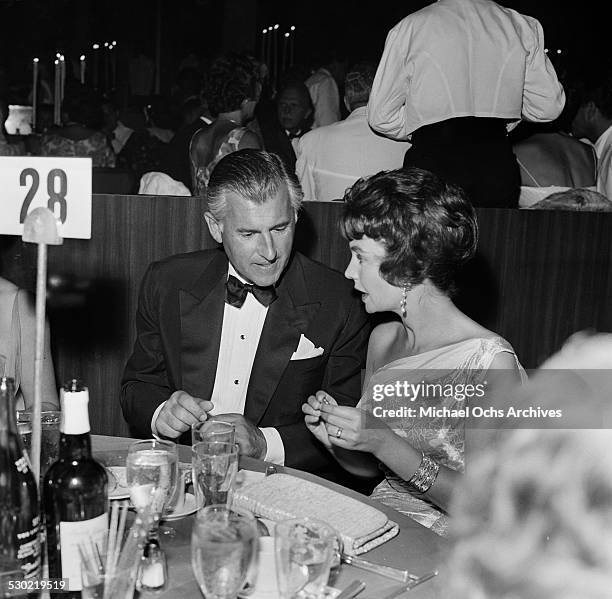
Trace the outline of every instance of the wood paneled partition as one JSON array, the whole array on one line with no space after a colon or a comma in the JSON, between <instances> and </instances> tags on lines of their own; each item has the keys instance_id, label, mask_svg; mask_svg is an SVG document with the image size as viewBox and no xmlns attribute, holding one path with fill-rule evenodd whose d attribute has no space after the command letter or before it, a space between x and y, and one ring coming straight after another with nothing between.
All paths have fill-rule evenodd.
<instances>
[{"instance_id":1,"label":"wood paneled partition","mask_svg":"<svg viewBox=\"0 0 612 599\"><path fill-rule=\"evenodd\" d=\"M49 249L49 280L48 311L52 329L52 345L59 382L78 375L90 386L92 428L98 434L127 435L118 400L122 370L134 340L134 317L140 280L149 262L172 254L215 246L204 224L201 198L94 195L92 240L65 240L64 245ZM478 209L480 236L478 255L461 275L457 302L472 317L510 340L525 367L536 367L572 333L585 328L612 331L612 214ZM348 245L338 232L338 221L343 205L335 203L306 203L298 223L295 246L308 255L341 271L346 267L349 258ZM35 248L17 240L2 249L2 273L28 289L34 289Z\"/></svg>"},{"instance_id":2,"label":"wood paneled partition","mask_svg":"<svg viewBox=\"0 0 612 599\"><path fill-rule=\"evenodd\" d=\"M128 436L128 432L119 403L120 381L125 363L135 339L134 317L141 278L150 262L174 254L217 245L209 236L205 225L201 198L180 197L93 195L92 240L65 239L62 246L49 248L48 257L49 288L48 293L48 311L52 334L52 350L55 362L58 384L74 376L81 378L90 387L90 417L94 433ZM6 276L26 288L33 289L35 281L36 249L29 244L16 243L3 259Z\"/></svg>"}]
</instances>

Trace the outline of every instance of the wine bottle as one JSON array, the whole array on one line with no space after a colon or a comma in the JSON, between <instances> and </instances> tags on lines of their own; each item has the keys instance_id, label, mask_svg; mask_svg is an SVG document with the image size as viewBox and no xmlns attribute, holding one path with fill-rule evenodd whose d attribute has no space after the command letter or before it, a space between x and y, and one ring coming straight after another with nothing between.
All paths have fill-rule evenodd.
<instances>
[{"instance_id":1,"label":"wine bottle","mask_svg":"<svg viewBox=\"0 0 612 599\"><path fill-rule=\"evenodd\" d=\"M88 408L89 396L87 388L74 379L60 389L61 414L59 459L50 467L45 476L43 486L43 501L47 539L49 574L50 578L68 578L67 587L72 597L80 597L81 583L81 553L78 546L89 548L96 545L102 555L105 549L108 530L108 488L107 475L104 467L92 458ZM68 596L63 593L57 596L64 599Z\"/></svg>"},{"instance_id":2,"label":"wine bottle","mask_svg":"<svg viewBox=\"0 0 612 599\"><path fill-rule=\"evenodd\" d=\"M17 429L16 420L14 382L12 378L0 377L0 597L8 596L11 591L8 585L9 581L33 579L37 580L41 574L41 548L40 535L41 531L37 484Z\"/></svg>"}]
</instances>

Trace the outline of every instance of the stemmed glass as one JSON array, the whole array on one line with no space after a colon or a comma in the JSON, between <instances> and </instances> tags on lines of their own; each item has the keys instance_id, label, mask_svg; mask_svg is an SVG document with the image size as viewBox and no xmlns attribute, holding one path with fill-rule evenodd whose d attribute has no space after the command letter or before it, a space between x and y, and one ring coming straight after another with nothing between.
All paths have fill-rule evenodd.
<instances>
[{"instance_id":1,"label":"stemmed glass","mask_svg":"<svg viewBox=\"0 0 612 599\"><path fill-rule=\"evenodd\" d=\"M191 550L192 567L200 588L206 599L235 599L243 587L248 575L252 570L256 554L257 530L253 514L219 504L207 506L199 511L192 529Z\"/></svg>"},{"instance_id":2,"label":"stemmed glass","mask_svg":"<svg viewBox=\"0 0 612 599\"><path fill-rule=\"evenodd\" d=\"M164 507L175 494L178 477L178 449L175 443L163 440L152 439L133 442L130 446L126 463L126 478L131 500L136 510L141 513L148 510L154 522L150 536L155 536L159 529L159 521L162 515Z\"/></svg>"}]
</instances>

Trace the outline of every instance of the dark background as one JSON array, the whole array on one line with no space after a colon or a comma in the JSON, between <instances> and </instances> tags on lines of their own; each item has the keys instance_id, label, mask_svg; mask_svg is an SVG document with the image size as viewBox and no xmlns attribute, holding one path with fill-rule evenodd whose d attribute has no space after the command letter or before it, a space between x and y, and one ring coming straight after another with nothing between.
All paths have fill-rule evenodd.
<instances>
[{"instance_id":1,"label":"dark background","mask_svg":"<svg viewBox=\"0 0 612 599\"><path fill-rule=\"evenodd\" d=\"M116 40L118 44L118 74L120 78L129 58L140 50L154 59L158 8L161 12L161 92L169 90L182 58L191 53L204 60L218 49L251 50L258 56L262 28L275 23L280 23L279 46L284 32L292 24L296 26L295 61L308 64L319 51L335 49L352 61L367 58L377 60L382 50L387 31L404 16L430 3L426 0L379 0L365 4L346 0L311 0L307 2L275 0L0 0L0 64L12 86L27 88L34 55L49 63L57 50L77 59L82 52L90 56L92 43ZM502 4L539 19L544 28L546 43L558 70L580 70L596 64L604 54L602 49L607 38L604 28L607 22L601 14L603 2L562 3L551 0L505 0ZM555 54L558 48L562 49L562 55Z\"/></svg>"}]
</instances>

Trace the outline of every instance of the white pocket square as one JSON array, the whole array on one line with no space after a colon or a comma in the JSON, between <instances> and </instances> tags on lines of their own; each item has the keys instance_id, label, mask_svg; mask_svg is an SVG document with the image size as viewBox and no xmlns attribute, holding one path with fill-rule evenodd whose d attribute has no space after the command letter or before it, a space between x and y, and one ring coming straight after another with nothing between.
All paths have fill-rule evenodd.
<instances>
[{"instance_id":1,"label":"white pocket square","mask_svg":"<svg viewBox=\"0 0 612 599\"><path fill-rule=\"evenodd\" d=\"M299 340L298 346L295 352L291 355L291 360L301 360L313 358L323 354L324 351L322 347L315 347L312 341L305 337L302 333Z\"/></svg>"}]
</instances>

